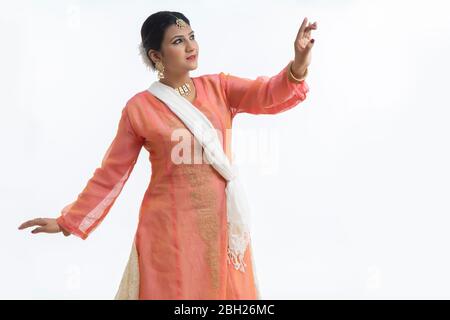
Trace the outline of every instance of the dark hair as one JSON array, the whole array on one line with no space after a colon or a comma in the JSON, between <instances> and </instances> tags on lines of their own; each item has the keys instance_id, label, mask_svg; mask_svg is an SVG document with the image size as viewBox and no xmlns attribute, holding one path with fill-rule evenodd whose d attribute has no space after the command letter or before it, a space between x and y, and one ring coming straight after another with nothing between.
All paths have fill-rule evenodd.
<instances>
[{"instance_id":1,"label":"dark hair","mask_svg":"<svg viewBox=\"0 0 450 320\"><path fill-rule=\"evenodd\" d=\"M144 63L154 71L156 70L155 64L148 55L148 51L151 49L155 50L160 51L162 42L166 29L171 25L176 23L177 18L184 20L189 26L190 24L189 20L183 14L179 12L169 11L159 11L149 16L144 22L141 28L141 36L140 53L143 59Z\"/></svg>"}]
</instances>

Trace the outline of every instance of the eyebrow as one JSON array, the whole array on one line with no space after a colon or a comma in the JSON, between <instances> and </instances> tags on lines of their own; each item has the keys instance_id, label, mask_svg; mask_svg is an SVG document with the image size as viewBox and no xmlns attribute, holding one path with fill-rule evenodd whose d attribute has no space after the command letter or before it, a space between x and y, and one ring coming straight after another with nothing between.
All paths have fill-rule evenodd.
<instances>
[{"instance_id":1,"label":"eyebrow","mask_svg":"<svg viewBox=\"0 0 450 320\"><path fill-rule=\"evenodd\" d=\"M176 38L179 37L183 37L183 35L177 35L171 38L173 39L169 40L171 41ZM188 35L192 34L193 32L194 34L194 30L192 30Z\"/></svg>"}]
</instances>

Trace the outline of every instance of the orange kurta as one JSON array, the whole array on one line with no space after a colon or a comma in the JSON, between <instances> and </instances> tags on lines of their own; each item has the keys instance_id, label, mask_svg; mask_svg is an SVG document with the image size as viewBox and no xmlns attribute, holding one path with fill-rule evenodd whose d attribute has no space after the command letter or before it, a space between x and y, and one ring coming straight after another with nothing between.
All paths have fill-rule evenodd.
<instances>
[{"instance_id":1,"label":"orange kurta","mask_svg":"<svg viewBox=\"0 0 450 320\"><path fill-rule=\"evenodd\" d=\"M101 223L114 203L133 169L142 147L148 151L152 170L151 178L140 207L138 224L135 238L140 276L139 285L139 299L259 299L250 247L246 252L244 260L247 265L245 274L235 269L227 261L227 250L226 181L209 163L173 163L171 156L172 150L180 141L172 138L172 132L178 128L187 129L179 118L161 101L146 90L134 95L123 108L116 135L103 158L102 162L75 201L64 207L57 221L64 229L84 240ZM236 113L275 114L288 110L304 100L309 89L305 81L297 82L291 81L288 76L288 64L274 77L259 76L256 80L238 77L223 73L192 77L197 93L193 105L203 112L216 129L220 131L224 149L229 157L231 153L226 146L230 145L232 121ZM191 134L192 150L194 149L194 138Z\"/></svg>"}]
</instances>

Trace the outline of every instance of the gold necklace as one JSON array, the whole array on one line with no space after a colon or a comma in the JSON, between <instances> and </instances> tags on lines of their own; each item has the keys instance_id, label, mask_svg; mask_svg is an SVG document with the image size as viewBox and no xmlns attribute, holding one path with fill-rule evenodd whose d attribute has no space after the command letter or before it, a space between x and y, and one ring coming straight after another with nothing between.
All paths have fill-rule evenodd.
<instances>
[{"instance_id":1,"label":"gold necklace","mask_svg":"<svg viewBox=\"0 0 450 320\"><path fill-rule=\"evenodd\" d=\"M190 86L188 82L187 82L182 85L174 89L182 96L189 96L191 92L192 91Z\"/></svg>"}]
</instances>

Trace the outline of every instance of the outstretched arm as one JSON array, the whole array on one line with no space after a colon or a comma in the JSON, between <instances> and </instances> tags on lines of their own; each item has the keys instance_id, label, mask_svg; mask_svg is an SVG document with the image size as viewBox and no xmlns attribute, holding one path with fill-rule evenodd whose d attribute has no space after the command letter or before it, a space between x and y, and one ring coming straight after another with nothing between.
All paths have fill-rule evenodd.
<instances>
[{"instance_id":1,"label":"outstretched arm","mask_svg":"<svg viewBox=\"0 0 450 320\"><path fill-rule=\"evenodd\" d=\"M295 59L291 61L276 75L271 77L263 76L259 76L255 80L246 78L239 77L221 72L219 77L226 101L233 117L238 113L242 112L254 114L276 114L287 110L295 106L300 102L306 99L309 88L305 80L307 74L307 70L311 60L311 49L315 40L311 38L311 30L318 28L316 23L306 25L308 19L304 18L294 43L295 55Z\"/></svg>"},{"instance_id":2,"label":"outstretched arm","mask_svg":"<svg viewBox=\"0 0 450 320\"><path fill-rule=\"evenodd\" d=\"M116 200L135 165L142 146L143 146L144 139L136 134L132 127L128 117L127 106L121 110L122 112L116 135L106 152L104 156L100 167L98 167L84 189L78 196L76 200L63 208L60 215L56 220L59 226L63 229L85 240L91 232L98 226L105 217Z\"/></svg>"},{"instance_id":3,"label":"outstretched arm","mask_svg":"<svg viewBox=\"0 0 450 320\"><path fill-rule=\"evenodd\" d=\"M221 84L225 97L227 105L233 117L238 113L263 114L276 114L292 108L305 99L308 92L309 88L305 80L296 82L289 77L289 67L292 61L276 75L271 77L264 76L260 76L255 79L249 79L223 73L219 74Z\"/></svg>"}]
</instances>

